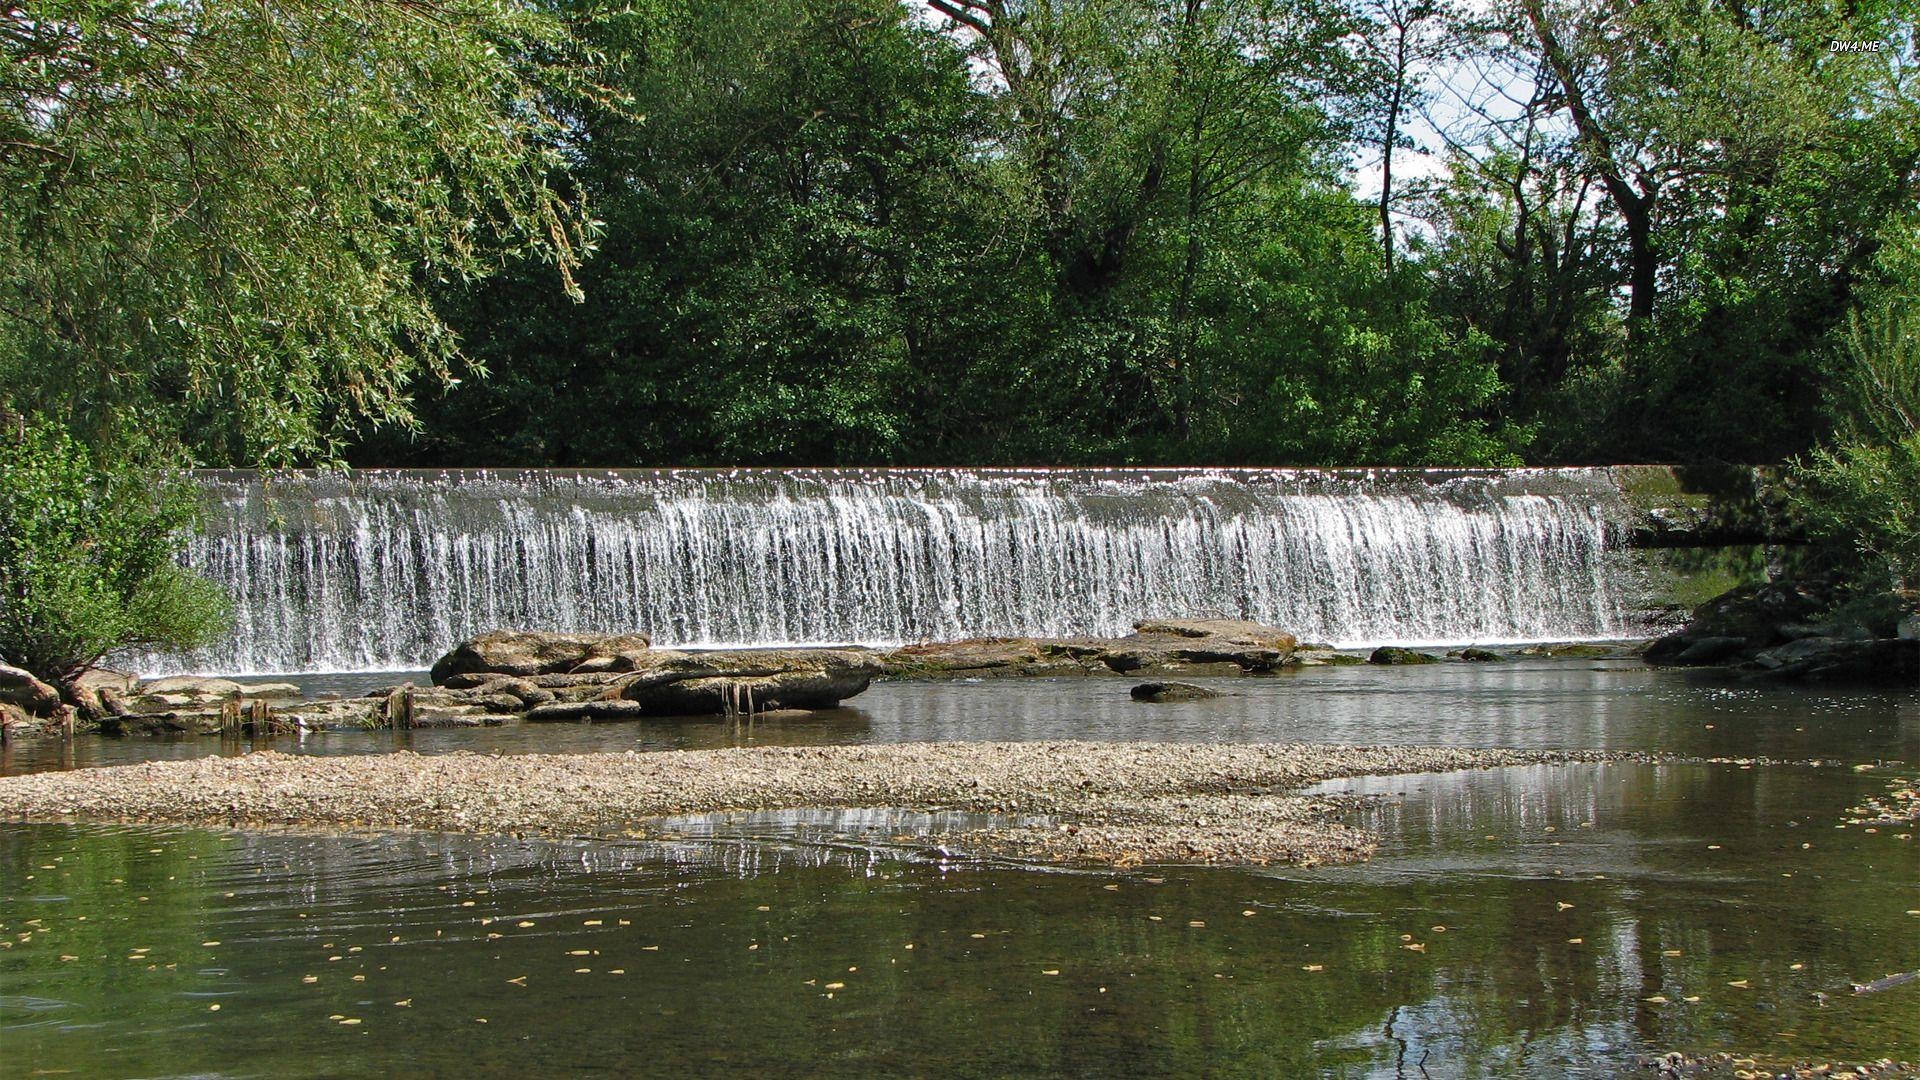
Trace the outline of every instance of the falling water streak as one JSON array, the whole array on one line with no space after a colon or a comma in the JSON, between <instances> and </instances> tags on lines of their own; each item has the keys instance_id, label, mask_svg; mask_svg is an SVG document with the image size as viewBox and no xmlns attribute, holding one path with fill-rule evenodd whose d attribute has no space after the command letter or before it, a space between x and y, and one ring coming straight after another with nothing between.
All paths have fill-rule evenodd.
<instances>
[{"instance_id":1,"label":"falling water streak","mask_svg":"<svg viewBox=\"0 0 1920 1080\"><path fill-rule=\"evenodd\" d=\"M695 646L897 642L1003 634L1118 634L1140 617L1225 616L1282 625L1305 639L1346 643L1557 640L1617 636L1628 629L1609 540L1623 507L1604 469L1483 472L1228 470L675 470L590 473L469 471L283 475L204 473L209 520L184 558L233 594L237 627L226 643L187 658L133 661L142 669L258 673L422 668L459 638L495 627L649 631L660 644Z\"/></svg>"}]
</instances>

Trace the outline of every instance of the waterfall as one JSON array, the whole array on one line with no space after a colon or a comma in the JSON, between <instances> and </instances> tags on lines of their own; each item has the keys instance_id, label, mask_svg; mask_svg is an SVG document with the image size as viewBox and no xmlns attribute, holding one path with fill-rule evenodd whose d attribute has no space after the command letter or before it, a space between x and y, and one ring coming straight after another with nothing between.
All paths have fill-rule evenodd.
<instances>
[{"instance_id":1,"label":"waterfall","mask_svg":"<svg viewBox=\"0 0 1920 1080\"><path fill-rule=\"evenodd\" d=\"M1425 471L740 469L587 472L478 470L271 474L203 472L208 518L183 558L232 593L236 627L226 643L183 659L134 661L138 669L246 673L419 669L467 635L493 628L643 630L664 646L906 642L988 635L1119 635L1143 617L1225 616L1281 625L1305 640L1341 643L1554 640L1611 636L1624 632L1623 600L1608 542L1620 501L1604 470Z\"/></svg>"}]
</instances>

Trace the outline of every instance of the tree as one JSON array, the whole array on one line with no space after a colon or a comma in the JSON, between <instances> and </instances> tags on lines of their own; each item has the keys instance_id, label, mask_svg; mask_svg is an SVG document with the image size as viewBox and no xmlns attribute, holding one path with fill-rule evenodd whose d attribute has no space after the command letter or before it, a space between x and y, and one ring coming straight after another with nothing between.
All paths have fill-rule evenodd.
<instances>
[{"instance_id":1,"label":"tree","mask_svg":"<svg viewBox=\"0 0 1920 1080\"><path fill-rule=\"evenodd\" d=\"M205 645L226 629L225 599L215 586L178 567L173 558L183 532L192 526L200 509L198 489L182 478L157 477L152 471L103 459L50 422L9 417L0 436L0 657L62 687L112 652L131 649L170 651Z\"/></svg>"},{"instance_id":2,"label":"tree","mask_svg":"<svg viewBox=\"0 0 1920 1080\"><path fill-rule=\"evenodd\" d=\"M1455 173L1434 249L1444 305L1499 340L1515 418L1542 430L1536 455L1551 460L1776 460L1809 447L1820 436L1822 363L1869 273L1883 228L1913 216L1919 127L1915 122L1911 14L1898 5L1807 0L1765 5L1689 0L1617 4L1583 0L1525 0L1472 65L1495 68L1448 135L1453 153L1470 167ZM1874 42L1877 53L1836 53L1833 40ZM1491 292L1477 276L1492 266L1502 282Z\"/></svg>"},{"instance_id":3,"label":"tree","mask_svg":"<svg viewBox=\"0 0 1920 1080\"><path fill-rule=\"evenodd\" d=\"M430 303L433 286L487 275L506 257L532 257L555 268L563 288L590 241L589 219L559 179L568 99L590 91L575 44L555 19L512 1L373 0L349 6L291 0L33 0L0 9L0 405L56 417L103 446L124 428L167 433L192 447L202 463L289 463L331 455L359 425L407 423L410 379L452 380L458 343Z\"/></svg>"},{"instance_id":4,"label":"tree","mask_svg":"<svg viewBox=\"0 0 1920 1080\"><path fill-rule=\"evenodd\" d=\"M1883 297L1850 319L1834 401L1839 436L1834 445L1817 449L1795 471L1798 503L1815 534L1851 547L1889 577L1896 588L1920 593L1920 306L1920 298L1895 294Z\"/></svg>"}]
</instances>

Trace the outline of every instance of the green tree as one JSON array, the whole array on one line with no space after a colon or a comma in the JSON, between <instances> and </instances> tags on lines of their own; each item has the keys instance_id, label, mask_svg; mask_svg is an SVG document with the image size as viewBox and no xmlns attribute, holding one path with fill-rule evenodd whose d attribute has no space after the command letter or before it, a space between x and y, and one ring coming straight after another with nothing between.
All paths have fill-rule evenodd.
<instances>
[{"instance_id":1,"label":"green tree","mask_svg":"<svg viewBox=\"0 0 1920 1080\"><path fill-rule=\"evenodd\" d=\"M1850 318L1834 400L1838 420L1836 444L1817 449L1796 470L1798 503L1815 534L1849 547L1866 558L1899 589L1920 593L1920 306L1920 298L1895 294L1884 297Z\"/></svg>"},{"instance_id":2,"label":"green tree","mask_svg":"<svg viewBox=\"0 0 1920 1080\"><path fill-rule=\"evenodd\" d=\"M200 508L198 490L187 480L113 462L85 448L54 423L7 418L0 440L0 658L62 686L112 652L129 649L172 651L204 645L226 629L226 600L212 584L180 568L173 559L183 533L192 526Z\"/></svg>"},{"instance_id":3,"label":"green tree","mask_svg":"<svg viewBox=\"0 0 1920 1080\"><path fill-rule=\"evenodd\" d=\"M56 417L101 444L125 428L161 432L190 446L202 463L289 463L331 455L360 424L406 424L410 380L450 381L458 364L457 342L429 300L434 285L484 276L511 256L545 261L565 288L589 240L589 220L560 182L567 101L591 91L579 65L586 59L557 20L513 1L374 0L352 4L162 0L35 0L0 10L0 389L0 404Z\"/></svg>"}]
</instances>

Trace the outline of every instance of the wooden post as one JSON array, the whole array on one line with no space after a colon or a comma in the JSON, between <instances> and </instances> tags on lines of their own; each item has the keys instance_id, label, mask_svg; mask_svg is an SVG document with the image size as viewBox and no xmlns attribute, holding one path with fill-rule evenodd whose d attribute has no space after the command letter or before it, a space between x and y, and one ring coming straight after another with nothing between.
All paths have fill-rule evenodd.
<instances>
[{"instance_id":1,"label":"wooden post","mask_svg":"<svg viewBox=\"0 0 1920 1080\"><path fill-rule=\"evenodd\" d=\"M396 729L411 729L416 727L414 693L414 687L410 682L393 689L387 696L385 709L390 726Z\"/></svg>"}]
</instances>

